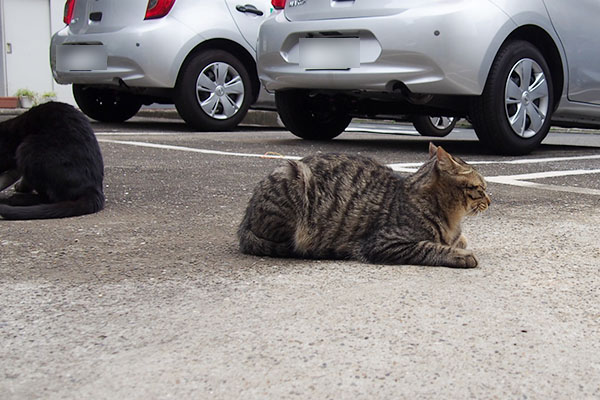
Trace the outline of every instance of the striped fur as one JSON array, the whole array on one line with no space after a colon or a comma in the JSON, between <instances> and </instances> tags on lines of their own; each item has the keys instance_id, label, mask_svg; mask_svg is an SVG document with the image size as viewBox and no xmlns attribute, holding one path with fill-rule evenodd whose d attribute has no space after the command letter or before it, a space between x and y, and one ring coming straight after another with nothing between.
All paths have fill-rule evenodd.
<instances>
[{"instance_id":1,"label":"striped fur","mask_svg":"<svg viewBox=\"0 0 600 400\"><path fill-rule=\"evenodd\" d=\"M466 249L466 239L461 234L460 224L463 216L486 210L491 201L485 192L486 182L476 170L456 157L452 157L441 148L430 145L430 159L415 173L407 177L396 176L390 169L369 158L354 155L328 154L307 157L299 161L289 161L259 183L255 190L238 231L240 248L243 253L265 256L343 259L355 259L378 263L430 265L469 268L477 266L477 260L472 252Z\"/></svg>"}]
</instances>

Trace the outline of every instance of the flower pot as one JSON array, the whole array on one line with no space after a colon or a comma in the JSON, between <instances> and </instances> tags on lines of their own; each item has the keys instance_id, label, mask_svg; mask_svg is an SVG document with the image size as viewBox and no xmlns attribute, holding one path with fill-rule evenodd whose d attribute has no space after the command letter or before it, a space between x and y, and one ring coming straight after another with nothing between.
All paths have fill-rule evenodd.
<instances>
[{"instance_id":1,"label":"flower pot","mask_svg":"<svg viewBox=\"0 0 600 400\"><path fill-rule=\"evenodd\" d=\"M19 104L19 99L16 97L0 97L0 108L17 108Z\"/></svg>"},{"instance_id":2,"label":"flower pot","mask_svg":"<svg viewBox=\"0 0 600 400\"><path fill-rule=\"evenodd\" d=\"M26 96L21 96L19 97L20 105L23 108L30 108L32 107L34 103L34 99L30 97Z\"/></svg>"}]
</instances>

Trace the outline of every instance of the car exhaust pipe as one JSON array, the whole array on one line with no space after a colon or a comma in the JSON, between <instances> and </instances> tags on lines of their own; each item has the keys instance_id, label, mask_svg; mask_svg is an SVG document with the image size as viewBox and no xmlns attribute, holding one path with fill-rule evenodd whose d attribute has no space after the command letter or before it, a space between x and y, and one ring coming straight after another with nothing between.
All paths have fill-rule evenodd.
<instances>
[{"instance_id":1,"label":"car exhaust pipe","mask_svg":"<svg viewBox=\"0 0 600 400\"><path fill-rule=\"evenodd\" d=\"M390 81L386 86L390 92L395 93L401 94L403 98L410 103L416 105L424 105L430 102L434 97L433 95L429 94L419 94L411 92L410 90L403 82L394 80L396 81Z\"/></svg>"}]
</instances>

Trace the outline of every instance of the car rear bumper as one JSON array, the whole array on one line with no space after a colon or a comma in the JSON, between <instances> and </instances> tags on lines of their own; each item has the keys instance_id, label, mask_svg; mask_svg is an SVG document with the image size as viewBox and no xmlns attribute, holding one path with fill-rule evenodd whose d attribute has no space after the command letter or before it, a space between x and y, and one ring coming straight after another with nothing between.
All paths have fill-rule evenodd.
<instances>
[{"instance_id":1,"label":"car rear bumper","mask_svg":"<svg viewBox=\"0 0 600 400\"><path fill-rule=\"evenodd\" d=\"M289 22L281 12L267 20L261 27L258 42L258 63L259 77L267 89L273 91L294 88L369 91L387 92L397 89L400 82L414 93L465 95L478 95L482 93L491 63L507 32L515 26L502 11L488 1L467 1L429 2L424 6L411 8L394 15L364 18L350 18ZM360 63L358 67L338 70L308 70L300 66L300 38L358 37L360 41Z\"/></svg>"},{"instance_id":2,"label":"car rear bumper","mask_svg":"<svg viewBox=\"0 0 600 400\"><path fill-rule=\"evenodd\" d=\"M169 23L165 20L145 21L143 26L136 25L113 33L73 34L67 26L52 37L50 49L50 62L54 79L61 84L68 84L72 83L102 85L116 85L124 83L129 86L138 87L171 88L175 85L179 68L186 55L198 41L197 35L184 25ZM65 67L63 62L57 62L57 56L63 53L58 51L59 46L73 46L71 53L77 53L77 49L84 49L91 46L101 47L106 55L105 68L84 70L78 66L76 71ZM155 49L162 49L159 55ZM169 42L166 46L163 42Z\"/></svg>"}]
</instances>

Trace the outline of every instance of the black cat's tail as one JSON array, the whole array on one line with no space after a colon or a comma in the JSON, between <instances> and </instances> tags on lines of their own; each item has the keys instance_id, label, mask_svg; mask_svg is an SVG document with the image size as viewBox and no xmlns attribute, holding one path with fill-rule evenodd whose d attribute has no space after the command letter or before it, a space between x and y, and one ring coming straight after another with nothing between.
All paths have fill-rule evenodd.
<instances>
[{"instance_id":1,"label":"black cat's tail","mask_svg":"<svg viewBox=\"0 0 600 400\"><path fill-rule=\"evenodd\" d=\"M92 193L94 194L85 195L75 200L63 201L53 203L41 204L26 206L13 206L4 204L0 204L0 215L3 219L10 220L21 220L44 219L62 218L71 217L95 213L103 209L105 201L103 194L99 193Z\"/></svg>"}]
</instances>

